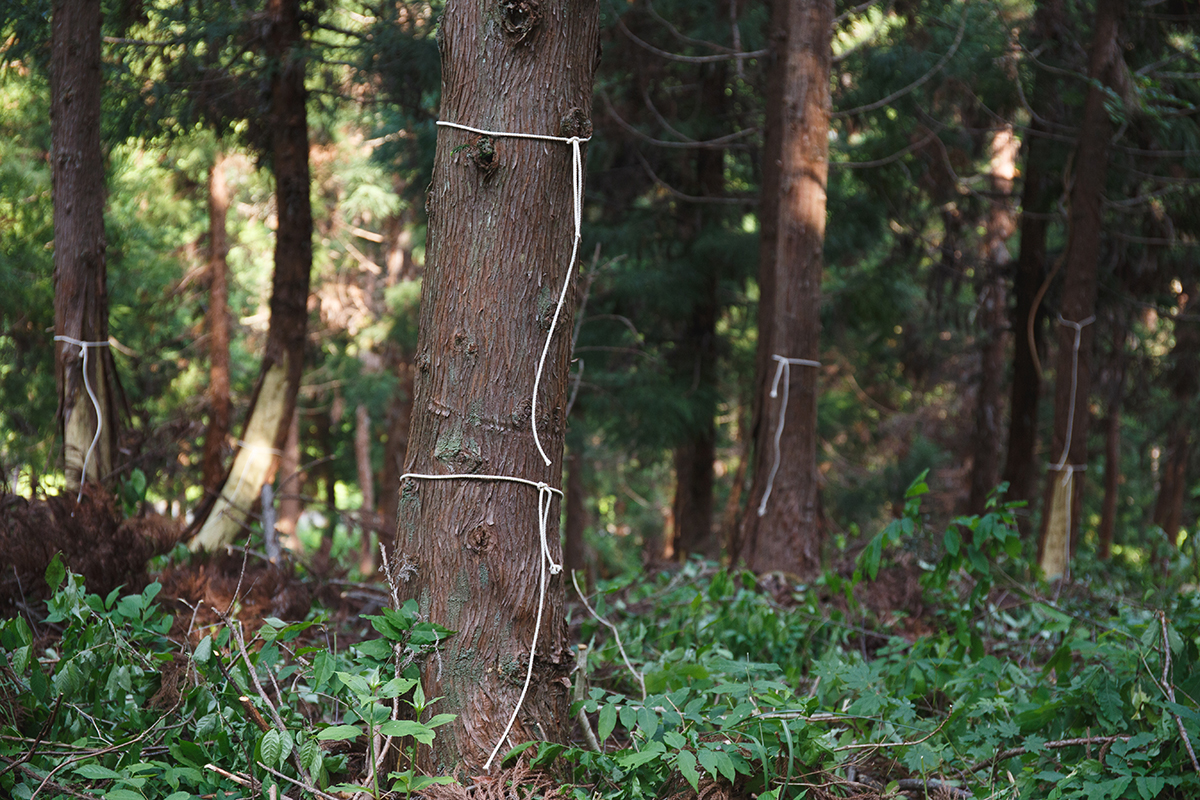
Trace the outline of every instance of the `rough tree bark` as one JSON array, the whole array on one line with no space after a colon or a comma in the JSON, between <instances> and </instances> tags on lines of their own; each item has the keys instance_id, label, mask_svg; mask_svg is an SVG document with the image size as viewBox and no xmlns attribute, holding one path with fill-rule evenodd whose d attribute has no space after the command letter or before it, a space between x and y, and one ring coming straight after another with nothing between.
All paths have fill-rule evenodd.
<instances>
[{"instance_id":1,"label":"rough tree bark","mask_svg":"<svg viewBox=\"0 0 1200 800\"><path fill-rule=\"evenodd\" d=\"M754 571L782 570L806 576L819 568L821 539L816 462L816 369L804 366L791 366L784 432L780 441L779 466L763 516L757 515L775 460L774 440L784 388L776 399L768 398L777 365L771 356L816 360L819 348L819 298L825 224L833 0L775 0L772 12L784 41L776 44L776 60L770 69L781 74L769 85L780 94L768 98L767 107L778 106L782 117L773 121L769 115L764 157L764 212L774 213L776 219L763 225L764 246L774 250L760 262L759 348L756 383L755 472L741 539L741 556ZM771 122L778 126L778 144L772 142Z\"/></svg>"},{"instance_id":2,"label":"rough tree bark","mask_svg":"<svg viewBox=\"0 0 1200 800\"><path fill-rule=\"evenodd\" d=\"M272 480L278 460L286 441L302 376L312 255L312 222L305 78L306 66L299 0L268 0L265 50L274 68L271 79L271 157L276 186L277 225L268 336L259 380L255 390L240 447L219 497L206 508L196 511L200 528L189 544L191 550L212 550L230 543L248 523L250 511L266 482Z\"/></svg>"},{"instance_id":3,"label":"rough tree bark","mask_svg":"<svg viewBox=\"0 0 1200 800\"><path fill-rule=\"evenodd\" d=\"M1026 137L1018 255L1013 280L1014 303L1011 320L1014 343L1007 454L1001 480L1010 484L1006 499L1033 503L1038 472L1035 459L1041 380L1037 359L1044 348L1044 315L1035 311L1034 302L1046 274L1046 244L1049 213L1058 194L1058 184L1051 176L1052 144L1046 122L1054 113L1057 91L1056 77L1047 70L1039 70L1035 78L1033 97L1035 115ZM1043 0L1038 6L1035 17L1036 39L1056 49L1064 15L1061 0ZM1028 509L1018 512L1018 526L1025 536L1031 535L1032 527Z\"/></svg>"},{"instance_id":4,"label":"rough tree bark","mask_svg":"<svg viewBox=\"0 0 1200 800\"><path fill-rule=\"evenodd\" d=\"M558 320L540 380L536 425L551 466L539 456L531 429L531 396L539 359L564 281L577 267L569 263L573 236L572 147L566 143L474 135L458 129L441 129L428 201L430 222L416 361L415 394L406 472L421 474L488 474L558 485L561 475L572 308L569 300ZM417 598L422 614L457 631L422 673L426 695L442 697L435 710L458 715L418 757L419 768L436 773L478 774L500 739L523 686L538 612L543 559L538 529L539 490L523 484L468 479L436 480L406 478L401 485L394 568L415 564L415 574L401 586L402 597ZM597 0L543 0L539 3L449 0L441 21L442 120L494 131L559 136L587 136L598 41ZM549 573L530 691L501 750L533 738L564 741L570 723L565 678L572 664L564 616L563 578ZM552 558L559 559L559 497L552 497L546 538Z\"/></svg>"},{"instance_id":5,"label":"rough tree bark","mask_svg":"<svg viewBox=\"0 0 1200 800\"><path fill-rule=\"evenodd\" d=\"M215 494L220 488L224 474L224 449L231 427L230 366L230 329L228 309L228 244L226 220L230 200L225 171L228 159L218 151L210 168L209 177L209 305L207 313L209 372L208 396L210 413L203 454L202 479L206 494Z\"/></svg>"},{"instance_id":6,"label":"rough tree bark","mask_svg":"<svg viewBox=\"0 0 1200 800\"><path fill-rule=\"evenodd\" d=\"M83 482L104 480L112 471L117 438L115 367L108 346L87 346L86 358L78 342L108 342L108 319L104 220L105 192L104 163L100 137L101 95L101 5L99 0L60 0L53 4L50 71L54 245L55 335L74 341L56 341L55 371L59 397L58 418L64 443L66 490L74 494ZM87 389L97 396L94 403Z\"/></svg>"},{"instance_id":7,"label":"rough tree bark","mask_svg":"<svg viewBox=\"0 0 1200 800\"><path fill-rule=\"evenodd\" d=\"M567 458L567 484L565 502L565 516L563 544L563 564L565 569L571 571L585 569L584 533L587 521L585 499L583 446L570 448Z\"/></svg>"},{"instance_id":8,"label":"rough tree bark","mask_svg":"<svg viewBox=\"0 0 1200 800\"><path fill-rule=\"evenodd\" d=\"M1119 85L1123 64L1119 40L1120 21L1124 13L1124 0L1100 0L1097 7L1095 34L1089 57L1089 77L1093 82L1086 95L1083 119L1074 157L1074 182L1070 196L1070 226L1065 263L1065 277L1060 314L1064 322L1084 326L1077 332L1073 325L1059 324L1055 380L1055 425L1050 458L1057 464L1065 450L1066 462L1047 476L1042 531L1039 546L1039 559L1044 575L1051 580L1069 574L1070 559L1076 546L1083 474L1070 470L1086 466L1094 325L1084 324L1094 316L1103 218L1103 204L1113 126L1105 108L1107 89Z\"/></svg>"},{"instance_id":9,"label":"rough tree bark","mask_svg":"<svg viewBox=\"0 0 1200 800\"><path fill-rule=\"evenodd\" d=\"M981 291L981 307L977 316L982 328L980 371L972 446L973 457L967 510L969 514L984 514L988 495L999 482L1002 433L1002 392L1008 328L1007 276L1010 257L1006 241L1015 228L1010 200L1014 178L1017 143L1010 127L996 132L993 138L990 179L993 193L984 240L985 271Z\"/></svg>"}]
</instances>

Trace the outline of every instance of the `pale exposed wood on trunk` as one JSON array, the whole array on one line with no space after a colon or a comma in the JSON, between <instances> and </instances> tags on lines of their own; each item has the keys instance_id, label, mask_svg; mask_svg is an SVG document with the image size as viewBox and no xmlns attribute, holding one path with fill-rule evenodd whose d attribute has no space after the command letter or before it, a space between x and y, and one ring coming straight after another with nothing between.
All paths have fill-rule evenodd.
<instances>
[{"instance_id":1,"label":"pale exposed wood on trunk","mask_svg":"<svg viewBox=\"0 0 1200 800\"><path fill-rule=\"evenodd\" d=\"M51 23L51 164L53 185L55 316L54 334L85 342L108 342L108 322L104 218L105 194L104 165L100 139L101 93L101 6L93 0L59 0L53 4ZM114 362L107 346L88 347L86 386L82 369L84 360L79 346L66 342L55 342L55 372L59 398L58 415L64 442L66 489L73 494L83 481L101 481L112 472L117 436ZM101 433L83 476L84 464L99 426ZM97 397L99 414L87 391L87 385Z\"/></svg>"},{"instance_id":2,"label":"pale exposed wood on trunk","mask_svg":"<svg viewBox=\"0 0 1200 800\"><path fill-rule=\"evenodd\" d=\"M772 85L781 93L768 101L768 109L777 102L781 109L778 163L764 163L764 190L777 186L774 226L764 225L764 237L772 226L774 252L760 263L760 348L758 356L755 477L743 529L740 555L756 571L780 570L807 576L819 568L821 536L816 463L816 405L818 372L809 366L790 369L789 398L780 449L780 464L763 517L756 515L774 460L774 436L781 400L767 398L776 367L770 356L819 360L819 306L825 225L833 0L776 1L772 11L784 34L773 69L782 73ZM773 154L769 140L764 158ZM776 170L777 178L765 177Z\"/></svg>"},{"instance_id":3,"label":"pale exposed wood on trunk","mask_svg":"<svg viewBox=\"0 0 1200 800\"><path fill-rule=\"evenodd\" d=\"M217 500L197 510L197 532L189 546L193 549L212 549L229 544L247 522L251 506L260 493L263 481L273 480L279 454L286 443L303 370L312 252L312 222L306 97L304 45L298 0L267 0L265 50L272 63L271 84L271 161L275 179L277 219L269 328L258 386L252 399L243 439L247 444L238 453Z\"/></svg>"},{"instance_id":4,"label":"pale exposed wood on trunk","mask_svg":"<svg viewBox=\"0 0 1200 800\"><path fill-rule=\"evenodd\" d=\"M560 485L572 309L564 308L545 364L537 406L539 435L554 465L547 468L536 449L530 427L533 378L560 289L568 273L573 233L570 148L567 144L502 137L483 143L477 135L446 128L440 130L428 205L430 221L416 363L415 396L406 471L418 473L481 473L505 475ZM538 537L538 491L524 485L466 480L424 481L409 478L401 487L395 559L417 565L415 577L401 586L402 596L418 599L422 615L458 631L424 667L425 694L442 697L435 710L458 715L418 757L418 767L436 773L477 773L501 735L521 690L532 641L542 558ZM587 134L598 39L598 4L593 0L544 0L539 4L482 4L468 0L450 0L441 21L442 119L485 129L554 136ZM534 738L564 741L570 724L565 676L573 664L563 612L562 575L550 579L531 690L505 747ZM558 500L550 514L549 549L558 559Z\"/></svg>"}]
</instances>

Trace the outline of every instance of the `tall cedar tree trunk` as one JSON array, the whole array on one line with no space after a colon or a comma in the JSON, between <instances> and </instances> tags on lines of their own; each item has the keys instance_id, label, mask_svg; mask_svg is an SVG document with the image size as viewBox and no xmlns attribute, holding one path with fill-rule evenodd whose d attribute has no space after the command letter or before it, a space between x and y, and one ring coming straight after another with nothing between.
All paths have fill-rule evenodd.
<instances>
[{"instance_id":1,"label":"tall cedar tree trunk","mask_svg":"<svg viewBox=\"0 0 1200 800\"><path fill-rule=\"evenodd\" d=\"M1106 88L1117 84L1122 66L1119 31L1125 0L1100 0L1097 8L1095 36L1089 58L1089 77L1093 82L1086 95L1083 120L1074 159L1074 183L1070 196L1070 230L1067 246L1061 316L1064 321L1082 323L1094 315L1097 290L1098 261L1102 239L1103 203L1108 167L1112 123L1105 108ZM1080 336L1077 366L1073 373L1076 331L1072 326L1059 324L1055 382L1055 424L1050 457L1056 464L1065 448L1070 447L1063 471L1051 471L1047 478L1039 558L1044 575L1051 579L1068 574L1070 558L1076 545L1084 475L1067 471L1068 466L1086 466L1094 325L1084 325ZM1071 438L1067 442L1067 427L1071 422ZM1074 408L1070 404L1074 386Z\"/></svg>"},{"instance_id":2,"label":"tall cedar tree trunk","mask_svg":"<svg viewBox=\"0 0 1200 800\"><path fill-rule=\"evenodd\" d=\"M286 443L302 375L311 266L313 225L310 198L309 152L306 102L304 44L300 20L300 0L267 0L266 53L274 66L271 79L271 158L276 185L277 224L268 336L260 374L242 438L245 443L238 451L219 498L206 511L197 511L197 518L204 521L189 546L194 550L213 550L230 543L248 523L250 511L265 483L272 480L279 455Z\"/></svg>"},{"instance_id":3,"label":"tall cedar tree trunk","mask_svg":"<svg viewBox=\"0 0 1200 800\"><path fill-rule=\"evenodd\" d=\"M1109 560L1111 553L1117 512L1119 489L1121 481L1120 448L1121 417L1126 369L1125 341L1127 333L1127 322L1119 311L1113 322L1113 345L1112 376L1105 420L1105 462L1104 491L1098 537L1098 557L1102 560Z\"/></svg>"},{"instance_id":4,"label":"tall cedar tree trunk","mask_svg":"<svg viewBox=\"0 0 1200 800\"><path fill-rule=\"evenodd\" d=\"M101 93L101 5L99 0L61 0L53 4L51 52L51 108L55 307L55 334L84 342L108 342L108 325L104 217L105 194L104 163L100 137ZM58 416L64 443L66 490L74 494L82 482L104 480L112 471L117 438L114 364L107 345L86 348L87 379L82 371L86 360L78 344L56 342L55 372L59 398ZM87 454L95 439L98 425L101 433L89 461ZM88 391L89 386L99 402L99 416Z\"/></svg>"},{"instance_id":5,"label":"tall cedar tree trunk","mask_svg":"<svg viewBox=\"0 0 1200 800\"><path fill-rule=\"evenodd\" d=\"M1168 541L1177 546L1188 485L1187 470L1195 434L1197 396L1200 392L1200 325L1195 320L1195 315L1200 306L1197 282L1191 281L1183 289L1188 302L1180 310L1175 326L1175 344L1172 350L1172 362L1168 377L1170 383L1175 419L1171 427L1166 464L1161 477L1160 488L1153 515L1153 523L1162 528Z\"/></svg>"},{"instance_id":6,"label":"tall cedar tree trunk","mask_svg":"<svg viewBox=\"0 0 1200 800\"><path fill-rule=\"evenodd\" d=\"M1049 132L1043 121L1050 117L1056 104L1057 83L1053 74L1043 69L1036 73L1032 103L1038 116L1031 121L1025 144L1024 186L1021 201L1020 246L1013 281L1014 304L1011 320L1014 342L1007 455L1001 479L1009 484L1006 500L1033 502L1038 471L1035 460L1041 377L1037 361L1044 348L1044 315L1035 313L1034 301L1046 274L1047 215L1053 207L1058 187L1051 174L1052 141L1046 136ZM1064 14L1061 0L1043 0L1037 7L1035 22L1038 40L1056 48ZM1027 510L1020 510L1018 518L1019 529L1026 535L1031 535L1032 527Z\"/></svg>"},{"instance_id":7,"label":"tall cedar tree trunk","mask_svg":"<svg viewBox=\"0 0 1200 800\"><path fill-rule=\"evenodd\" d=\"M546 466L535 447L531 426L531 394L539 358L563 283L577 268L569 262L573 233L572 152L569 144L485 136L444 128L439 135L428 204L430 222L416 361L415 396L406 471L423 474L474 473L509 476L555 485L560 483L573 309L568 302L558 322L540 383L537 427L552 466ZM423 670L426 695L441 697L435 710L458 715L418 757L418 768L436 773L478 774L503 733L524 682L539 604L539 581L544 565L538 530L539 491L527 485L466 479L435 481L408 478L402 482L395 559L416 565L416 575L401 587L402 597L418 599L422 615L457 632ZM599 28L597 0L544 0L539 4L449 0L441 22L442 119L489 130L559 136L588 135ZM565 741L570 723L565 677L572 666L561 576L548 576L548 583L531 685L517 721L500 750L531 739ZM558 497L553 498L547 534L551 556L559 560Z\"/></svg>"},{"instance_id":8,"label":"tall cedar tree trunk","mask_svg":"<svg viewBox=\"0 0 1200 800\"><path fill-rule=\"evenodd\" d=\"M210 168L209 179L209 304L207 318L210 375L208 392L210 412L203 454L203 484L206 494L215 494L220 488L224 474L224 449L231 427L230 366L230 329L228 309L228 245L226 219L230 200L225 171L228 162L223 153L218 152Z\"/></svg>"},{"instance_id":9,"label":"tall cedar tree trunk","mask_svg":"<svg viewBox=\"0 0 1200 800\"><path fill-rule=\"evenodd\" d=\"M687 440L674 449L676 488L672 512L674 534L672 548L675 559L684 560L692 553L715 559L719 555L720 545L714 526L714 471L716 431L714 403L717 365L717 325L719 309L717 264L697 264L699 291L693 303L683 336L677 344L676 368L689 387L692 402L699 405L697 425ZM724 151L720 149L701 149L695 156L695 191L702 196L720 197L724 189ZM705 106L715 117L720 117L725 106L726 64L705 65L700 87ZM692 239L702 235L707 225L720 225L718 206L699 204L692 209Z\"/></svg>"},{"instance_id":10,"label":"tall cedar tree trunk","mask_svg":"<svg viewBox=\"0 0 1200 800\"><path fill-rule=\"evenodd\" d=\"M990 179L993 193L984 242L985 274L982 289L982 306L978 315L982 328L980 371L972 449L973 454L968 505L968 514L984 514L988 495L998 484L1002 442L1001 403L1007 339L1007 275L1010 258L1005 240L1014 232L1013 216L1010 199L1015 171L1016 142L1010 127L996 132L993 138Z\"/></svg>"},{"instance_id":11,"label":"tall cedar tree trunk","mask_svg":"<svg viewBox=\"0 0 1200 800\"><path fill-rule=\"evenodd\" d=\"M812 574L820 565L820 527L816 457L816 422L817 370L803 366L791 366L785 427L780 444L779 467L763 517L757 514L774 462L774 439L782 397L768 398L776 367L771 355L816 360L819 352L819 297L825 225L833 0L776 0L772 11L786 39L770 69L783 73L768 86L780 92L766 103L779 106L783 117L774 121L778 128L778 150L774 150L769 127L764 159L778 153L778 161L764 162L764 198L769 186L779 194L763 206L777 215L773 225L764 225L762 236L772 233L774 252L760 263L760 319L755 432L756 454L754 481L744 522L740 556L756 571L780 570L802 575Z\"/></svg>"}]
</instances>

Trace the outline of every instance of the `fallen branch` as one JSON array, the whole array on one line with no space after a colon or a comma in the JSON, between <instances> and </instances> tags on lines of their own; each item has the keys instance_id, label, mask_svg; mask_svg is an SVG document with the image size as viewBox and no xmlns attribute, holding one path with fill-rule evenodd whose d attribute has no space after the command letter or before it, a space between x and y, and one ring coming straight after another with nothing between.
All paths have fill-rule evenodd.
<instances>
[{"instance_id":1,"label":"fallen branch","mask_svg":"<svg viewBox=\"0 0 1200 800\"><path fill-rule=\"evenodd\" d=\"M1128 741L1132 735L1115 735L1075 738L1044 742L1043 747L1049 749L1060 749L1068 747L1095 744L1109 745L1116 741ZM974 773L1007 759L1029 753L1031 751L1026 747L1022 746L1003 751L993 757L980 762L967 769L967 773Z\"/></svg>"}]
</instances>

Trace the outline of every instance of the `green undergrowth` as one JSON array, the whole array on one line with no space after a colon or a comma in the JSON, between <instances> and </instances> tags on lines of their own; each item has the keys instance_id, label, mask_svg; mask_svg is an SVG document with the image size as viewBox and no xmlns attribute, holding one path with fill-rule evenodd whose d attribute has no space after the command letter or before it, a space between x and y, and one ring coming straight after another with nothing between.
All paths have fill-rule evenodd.
<instances>
[{"instance_id":1,"label":"green undergrowth","mask_svg":"<svg viewBox=\"0 0 1200 800\"><path fill-rule=\"evenodd\" d=\"M601 747L539 745L536 763L559 762L575 783L575 797L615 800L671 796L688 788L704 797L709 787L770 800L819 796L896 796L898 790L959 798L1192 798L1200 796L1200 771L1187 749L1200 745L1200 663L1200 601L1195 594L1172 594L1158 607L1077 586L1055 598L1012 578L1026 571L1010 507L993 500L983 516L960 518L935 537L923 529L919 503L925 484L919 479L909 490L905 513L867 545L851 578L827 574L810 585L794 585L784 594L766 591L754 576L691 562L675 573L601 587L595 610L617 624L628 665L610 631L589 618L583 623L584 642L590 642L590 687L572 711L582 710ZM906 559L904 548L923 536L936 544L935 560L916 563L926 609L903 636L863 628L870 620L856 599L870 592L882 566Z\"/></svg>"},{"instance_id":2,"label":"green undergrowth","mask_svg":"<svg viewBox=\"0 0 1200 800\"><path fill-rule=\"evenodd\" d=\"M154 602L160 588L155 582L138 595L89 595L80 577L65 571L57 558L46 573L53 591L48 616L33 627L21 616L0 622L0 796L23 799L70 796L119 800L310 796L301 785L332 791L411 794L432 782L409 769L417 747L428 745L450 715L432 713L417 677L418 660L452 632L418 619L414 602L369 618L380 636L343 649L331 646L321 616L291 625L269 617L251 637L235 617L204 629L194 647L167 638L175 618ZM389 739L399 752L399 765L383 777L368 767ZM363 786L347 784L350 777L366 780Z\"/></svg>"}]
</instances>

